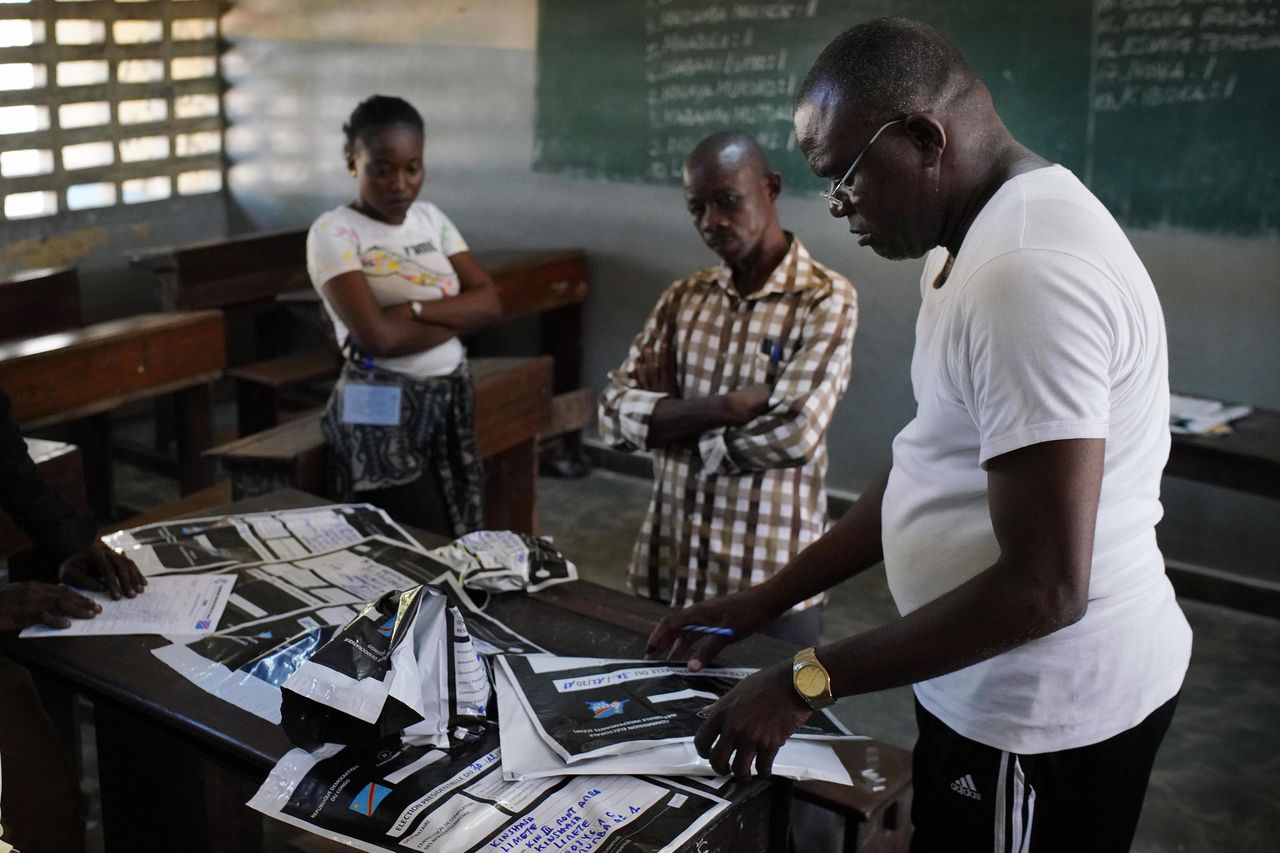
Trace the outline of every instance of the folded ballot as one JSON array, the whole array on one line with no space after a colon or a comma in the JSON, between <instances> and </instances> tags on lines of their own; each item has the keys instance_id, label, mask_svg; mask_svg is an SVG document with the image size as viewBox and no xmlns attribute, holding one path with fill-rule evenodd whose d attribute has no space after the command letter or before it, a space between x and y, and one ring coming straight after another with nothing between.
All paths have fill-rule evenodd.
<instances>
[{"instance_id":1,"label":"folded ballot","mask_svg":"<svg viewBox=\"0 0 1280 853\"><path fill-rule=\"evenodd\" d=\"M703 709L756 670L744 668L708 668L693 674L684 667L650 662L558 657L553 655L500 656L494 671L502 749L502 774L508 781L577 774L648 774L714 776L710 763L698 755L692 741L704 720ZM816 713L779 751L772 768L775 775L798 780L812 779L851 785L850 774L832 749L829 741L859 739L825 710Z\"/></svg>"},{"instance_id":2,"label":"folded ballot","mask_svg":"<svg viewBox=\"0 0 1280 853\"><path fill-rule=\"evenodd\" d=\"M492 686L483 660L476 652L462 615L445 594L433 586L416 586L402 593L390 593L364 607L356 618L340 629L284 682L281 713L285 732L295 744L309 748L324 742L363 743L399 733L441 745L448 743L447 733L461 722L485 717Z\"/></svg>"},{"instance_id":3,"label":"folded ballot","mask_svg":"<svg viewBox=\"0 0 1280 853\"><path fill-rule=\"evenodd\" d=\"M464 587L492 592L526 591L536 592L548 586L575 580L577 576L576 567L554 548L549 539L508 531L481 530L466 534L448 545L428 552L429 556L453 569Z\"/></svg>"}]
</instances>

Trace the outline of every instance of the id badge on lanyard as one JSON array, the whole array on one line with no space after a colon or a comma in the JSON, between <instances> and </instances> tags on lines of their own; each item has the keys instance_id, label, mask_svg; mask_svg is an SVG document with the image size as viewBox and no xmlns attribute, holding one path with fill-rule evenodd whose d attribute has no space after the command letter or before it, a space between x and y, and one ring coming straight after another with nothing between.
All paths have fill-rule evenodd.
<instances>
[{"instance_id":1,"label":"id badge on lanyard","mask_svg":"<svg viewBox=\"0 0 1280 853\"><path fill-rule=\"evenodd\" d=\"M342 391L342 422L356 425L399 426L401 422L401 387L394 383L344 381ZM348 337L346 344L353 358L359 358L365 370L373 370L373 358L360 352Z\"/></svg>"},{"instance_id":2,"label":"id badge on lanyard","mask_svg":"<svg viewBox=\"0 0 1280 853\"><path fill-rule=\"evenodd\" d=\"M386 426L399 426L401 422L401 387L395 384L356 382L348 382L344 384L342 395L342 422L349 424Z\"/></svg>"}]
</instances>

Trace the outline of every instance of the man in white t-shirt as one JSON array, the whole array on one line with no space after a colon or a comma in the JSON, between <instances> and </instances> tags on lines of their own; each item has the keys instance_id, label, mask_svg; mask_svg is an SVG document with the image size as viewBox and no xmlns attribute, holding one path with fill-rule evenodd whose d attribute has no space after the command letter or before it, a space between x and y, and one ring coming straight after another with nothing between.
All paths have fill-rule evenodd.
<instances>
[{"instance_id":1,"label":"man in white t-shirt","mask_svg":"<svg viewBox=\"0 0 1280 853\"><path fill-rule=\"evenodd\" d=\"M728 642L722 636L681 633L686 624L722 625L741 637L791 604L883 561L901 618L875 630L802 653L750 678L714 706L696 744L720 772L767 772L778 747L813 710L844 696L913 683L920 731L914 758L913 850L1126 851L1133 836L1156 750L1169 724L1189 659L1192 635L1166 577L1153 530L1162 513L1158 486L1169 448L1167 361L1163 319L1152 282L1115 220L1069 171L1044 160L1017 142L1001 122L985 86L941 35L921 23L893 17L855 26L826 47L800 89L794 118L800 147L816 174L829 179L829 210L879 255L894 259L926 256L911 375L918 412L894 441L892 467L829 532L765 585L671 615L652 634L651 653L686 654L698 669Z\"/></svg>"}]
</instances>

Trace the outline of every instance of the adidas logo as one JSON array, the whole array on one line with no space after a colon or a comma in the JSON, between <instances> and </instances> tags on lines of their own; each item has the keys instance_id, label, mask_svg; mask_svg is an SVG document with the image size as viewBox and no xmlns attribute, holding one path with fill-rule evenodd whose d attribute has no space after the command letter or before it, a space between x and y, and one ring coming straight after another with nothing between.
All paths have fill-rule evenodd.
<instances>
[{"instance_id":1,"label":"adidas logo","mask_svg":"<svg viewBox=\"0 0 1280 853\"><path fill-rule=\"evenodd\" d=\"M952 790L964 796L977 800L981 800L981 794L977 791L973 781L971 775L967 774L966 775L952 782L950 786Z\"/></svg>"}]
</instances>

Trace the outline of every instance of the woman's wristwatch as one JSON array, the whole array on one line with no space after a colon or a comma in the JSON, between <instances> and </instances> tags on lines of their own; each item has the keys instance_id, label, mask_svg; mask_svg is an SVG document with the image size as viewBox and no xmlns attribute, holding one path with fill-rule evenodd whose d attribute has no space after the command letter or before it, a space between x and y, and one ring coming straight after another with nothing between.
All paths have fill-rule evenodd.
<instances>
[{"instance_id":1,"label":"woman's wristwatch","mask_svg":"<svg viewBox=\"0 0 1280 853\"><path fill-rule=\"evenodd\" d=\"M796 691L811 709L818 710L833 705L835 700L831 690L831 680L828 672L818 659L814 648L810 647L798 652L794 657L792 671L793 685Z\"/></svg>"}]
</instances>

